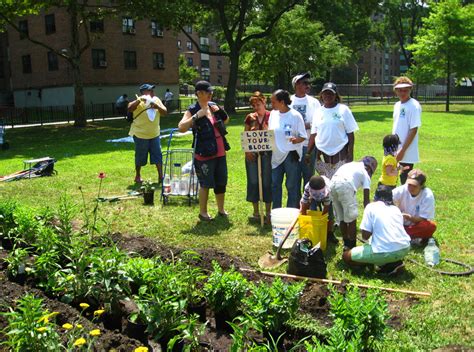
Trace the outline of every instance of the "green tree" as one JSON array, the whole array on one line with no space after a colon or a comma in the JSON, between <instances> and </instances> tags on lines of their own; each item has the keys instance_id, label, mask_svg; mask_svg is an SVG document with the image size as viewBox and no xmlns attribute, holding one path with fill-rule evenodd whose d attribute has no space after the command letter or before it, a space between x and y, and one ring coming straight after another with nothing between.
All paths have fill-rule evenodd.
<instances>
[{"instance_id":1,"label":"green tree","mask_svg":"<svg viewBox=\"0 0 474 352\"><path fill-rule=\"evenodd\" d=\"M474 75L474 5L471 4L463 6L461 1L457 0L444 0L436 2L430 2L431 12L429 16L423 20L423 25L413 44L407 48L413 52L416 69L418 75L427 74L436 78L445 78L447 86L446 112L450 111L449 110L451 88L451 77L454 73L458 77L464 77Z\"/></svg>"},{"instance_id":2,"label":"green tree","mask_svg":"<svg viewBox=\"0 0 474 352\"><path fill-rule=\"evenodd\" d=\"M241 67L248 77L253 81L273 82L275 86L288 89L293 75L298 72L306 71L311 72L313 77L324 77L325 73L333 68L347 64L352 51L341 43L340 36L332 33L327 34L322 23L313 21L309 17L305 6L297 5L294 9L284 14L269 37L253 42L246 46L246 51L243 58Z\"/></svg>"},{"instance_id":3,"label":"green tree","mask_svg":"<svg viewBox=\"0 0 474 352\"><path fill-rule=\"evenodd\" d=\"M385 0L382 4L381 9L384 16L384 31L387 35L387 40L390 44L396 42L404 58L409 70L411 68L413 61L413 57L412 52L406 48L414 42L415 37L419 31L422 25L422 19L428 15L429 8L424 0L408 0L404 1L396 0Z\"/></svg>"},{"instance_id":4,"label":"green tree","mask_svg":"<svg viewBox=\"0 0 474 352\"><path fill-rule=\"evenodd\" d=\"M12 29L24 35L24 37L32 43L43 47L53 52L60 57L66 60L71 67L75 97L74 108L74 125L78 127L82 127L86 126L85 106L84 95L84 86L81 71L81 58L85 51L89 49L93 41L94 37L89 30L89 24L90 20L97 20L116 11L115 6L109 6L101 5L99 1L54 0L44 1L40 1L32 0L28 1L2 0L0 3L0 29ZM69 16L69 42L67 50L59 50L40 40L37 32L24 34L18 24L17 20L24 16L36 14L43 10L47 10L52 8L61 9L66 11Z\"/></svg>"},{"instance_id":5,"label":"green tree","mask_svg":"<svg viewBox=\"0 0 474 352\"><path fill-rule=\"evenodd\" d=\"M179 55L179 83L180 85L189 84L193 84L193 82L198 76L199 78L199 73L196 69L195 67L188 65L188 63L184 55Z\"/></svg>"}]
</instances>

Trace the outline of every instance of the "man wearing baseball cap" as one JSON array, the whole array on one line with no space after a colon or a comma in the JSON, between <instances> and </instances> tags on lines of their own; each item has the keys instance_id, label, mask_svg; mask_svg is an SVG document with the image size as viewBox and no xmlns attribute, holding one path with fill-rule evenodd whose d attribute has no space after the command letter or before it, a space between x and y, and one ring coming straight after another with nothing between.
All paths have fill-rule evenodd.
<instances>
[{"instance_id":1,"label":"man wearing baseball cap","mask_svg":"<svg viewBox=\"0 0 474 352\"><path fill-rule=\"evenodd\" d=\"M421 125L421 114L422 110L419 102L410 96L413 85L412 81L407 77L402 76L396 79L394 83L394 90L400 101L394 104L393 125L392 134L397 134L401 142L396 158L402 167L402 171L400 175L401 184L405 183L409 171L412 170L415 163L419 162L418 141L418 130Z\"/></svg>"},{"instance_id":2,"label":"man wearing baseball cap","mask_svg":"<svg viewBox=\"0 0 474 352\"><path fill-rule=\"evenodd\" d=\"M150 164L155 164L158 172L158 183L163 179L162 168L162 159L160 139L160 115L167 115L167 110L159 98L153 94L155 86L151 84L145 83L140 86L139 89L141 96L137 96L137 99L129 103L128 107L128 111L133 113L133 121L130 128L129 135L133 137L135 144L135 183L141 183L141 168L147 164L148 158L150 154Z\"/></svg>"},{"instance_id":3,"label":"man wearing baseball cap","mask_svg":"<svg viewBox=\"0 0 474 352\"><path fill-rule=\"evenodd\" d=\"M292 80L292 84L295 94L290 97L291 101L289 107L294 109L302 115L304 121L307 134L307 138L303 143L303 155L306 155L307 151L308 143L311 133L311 126L315 112L322 106L317 99L309 95L311 87L310 79L311 77L309 72L308 72L295 75ZM302 189L301 180L303 178L303 187L306 185L313 174L315 157L316 157L316 149L311 153L310 164L305 163L305 157L300 161L301 169L301 175L299 178L298 190L300 193Z\"/></svg>"},{"instance_id":4,"label":"man wearing baseball cap","mask_svg":"<svg viewBox=\"0 0 474 352\"><path fill-rule=\"evenodd\" d=\"M436 224L433 220L435 215L435 201L433 193L425 184L427 179L425 173L418 169L413 169L408 173L406 183L398 187L393 190L393 201L400 209L404 218L404 223L405 229L412 239L419 238L426 240L430 238L436 230Z\"/></svg>"}]
</instances>

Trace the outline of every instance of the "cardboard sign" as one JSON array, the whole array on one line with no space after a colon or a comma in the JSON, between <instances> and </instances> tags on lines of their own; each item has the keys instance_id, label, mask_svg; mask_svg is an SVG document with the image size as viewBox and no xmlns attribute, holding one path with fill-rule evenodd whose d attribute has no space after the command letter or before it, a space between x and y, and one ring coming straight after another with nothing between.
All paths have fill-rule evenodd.
<instances>
[{"instance_id":1,"label":"cardboard sign","mask_svg":"<svg viewBox=\"0 0 474 352\"><path fill-rule=\"evenodd\" d=\"M274 149L275 143L274 130L259 130L257 131L245 131L241 133L241 142L242 150L246 152L252 152L271 151Z\"/></svg>"}]
</instances>

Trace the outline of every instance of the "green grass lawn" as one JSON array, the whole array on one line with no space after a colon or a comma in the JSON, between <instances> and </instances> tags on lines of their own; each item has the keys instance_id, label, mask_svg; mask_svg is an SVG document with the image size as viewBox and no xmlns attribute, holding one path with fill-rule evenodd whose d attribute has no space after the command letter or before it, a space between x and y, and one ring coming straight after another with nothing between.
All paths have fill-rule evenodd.
<instances>
[{"instance_id":1,"label":"green grass lawn","mask_svg":"<svg viewBox=\"0 0 474 352\"><path fill-rule=\"evenodd\" d=\"M99 181L97 174L104 171L108 177L103 181L102 196L122 194L133 188L134 166L133 144L121 143L106 143L105 139L120 138L127 135L129 126L125 120L95 122L82 130L69 125L53 126L7 130L7 139L12 147L7 151L0 151L0 176L22 169L24 159L50 156L57 159L57 176L32 179L0 184L0 199L13 198L27 205L57 207L61 196L66 193L77 203L78 218L81 218L81 199L78 187L82 187L87 201L91 203L97 195ZM111 204L101 204L100 212L105 222L102 228L129 234L142 234L176 246L194 248L214 247L241 258L256 266L257 259L271 247L271 228L248 224L247 218L252 212L252 206L245 201L246 183L243 153L240 149L240 133L243 129L244 112L232 116L229 128L229 138L232 148L228 154L229 180L226 198L227 209L231 215L228 223L220 219L210 224L197 222L198 208L188 206L179 198L171 198L169 205L162 207L157 196L155 207L142 206L142 200L129 200ZM474 180L470 168L474 163L472 142L474 131L474 105L453 105L451 113L442 112L443 106L424 106L420 136L420 154L422 162L418 166L428 174L427 184L434 192L436 199L436 220L439 228L435 235L440 245L441 256L474 264L472 257L474 251L473 198ZM337 279L347 279L353 282L431 292L432 297L422 299L411 305L401 304L398 313L402 317L400 329L390 330L383 351L427 351L440 346L460 344L474 347L473 278L441 276L413 263L407 262L407 272L394 279L381 278L370 272L355 273L341 263L341 245L335 250L327 254L329 277ZM381 142L384 135L391 133L391 105L351 107L360 127L355 138L355 158L373 154L380 162L383 155ZM173 139L171 148L189 148L191 136ZM177 126L180 116L162 117L162 128ZM157 178L155 168L147 165L143 172L144 178ZM410 252L409 258L423 261L421 250ZM215 201L210 199L210 214L216 214ZM391 295L390 300L400 301L407 296ZM372 180L377 180L380 174L378 169ZM161 144L166 151L167 139Z\"/></svg>"}]
</instances>

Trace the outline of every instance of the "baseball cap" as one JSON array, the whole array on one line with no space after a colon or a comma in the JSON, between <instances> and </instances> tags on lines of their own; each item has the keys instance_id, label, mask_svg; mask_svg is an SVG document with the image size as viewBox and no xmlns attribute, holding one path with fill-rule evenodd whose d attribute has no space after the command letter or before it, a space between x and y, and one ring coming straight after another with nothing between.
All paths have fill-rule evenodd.
<instances>
[{"instance_id":1,"label":"baseball cap","mask_svg":"<svg viewBox=\"0 0 474 352\"><path fill-rule=\"evenodd\" d=\"M202 80L204 81L198 81L195 85L195 91L200 91L213 92L214 88L212 86L209 82Z\"/></svg>"},{"instance_id":2,"label":"baseball cap","mask_svg":"<svg viewBox=\"0 0 474 352\"><path fill-rule=\"evenodd\" d=\"M139 88L140 91L149 90L153 90L155 87L155 85L153 85L145 83L146 84L142 84Z\"/></svg>"},{"instance_id":3,"label":"baseball cap","mask_svg":"<svg viewBox=\"0 0 474 352\"><path fill-rule=\"evenodd\" d=\"M413 85L409 83L405 82L401 83L399 83L394 86L395 89L400 88L405 88L412 87Z\"/></svg>"},{"instance_id":4,"label":"baseball cap","mask_svg":"<svg viewBox=\"0 0 474 352\"><path fill-rule=\"evenodd\" d=\"M372 156L364 156L361 161L363 162L364 166L368 167L370 171L369 174L369 175L371 178L373 174L377 168L377 166L378 164L376 159Z\"/></svg>"},{"instance_id":5,"label":"baseball cap","mask_svg":"<svg viewBox=\"0 0 474 352\"><path fill-rule=\"evenodd\" d=\"M408 174L406 182L407 184L411 184L417 186L423 187L426 181L426 177L425 173L418 169L412 169Z\"/></svg>"},{"instance_id":6,"label":"baseball cap","mask_svg":"<svg viewBox=\"0 0 474 352\"><path fill-rule=\"evenodd\" d=\"M292 85L294 89L295 87L297 82L302 79L305 78L310 78L311 76L309 72L304 72L306 73L302 73L298 74L292 78Z\"/></svg>"},{"instance_id":7,"label":"baseball cap","mask_svg":"<svg viewBox=\"0 0 474 352\"><path fill-rule=\"evenodd\" d=\"M334 93L335 95L337 92L337 87L334 83L330 82L328 82L324 84L322 89L321 92L321 93L327 90L328 90Z\"/></svg>"}]
</instances>

